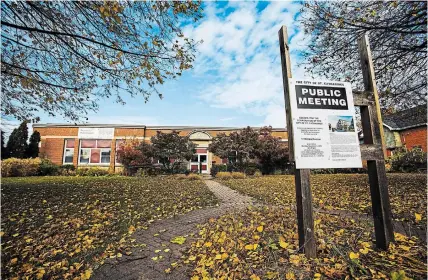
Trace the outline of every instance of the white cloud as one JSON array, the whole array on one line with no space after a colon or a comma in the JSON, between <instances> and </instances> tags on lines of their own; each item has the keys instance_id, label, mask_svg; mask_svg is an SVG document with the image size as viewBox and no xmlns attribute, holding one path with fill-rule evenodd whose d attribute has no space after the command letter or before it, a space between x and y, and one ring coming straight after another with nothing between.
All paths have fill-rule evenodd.
<instances>
[{"instance_id":1,"label":"white cloud","mask_svg":"<svg viewBox=\"0 0 428 280\"><path fill-rule=\"evenodd\" d=\"M239 2L229 2L226 7L216 8L216 3L209 2L207 6L205 19L197 26L186 26L185 35L205 42L199 46L194 72L197 75L213 74L218 78L206 83L199 97L213 107L234 108L255 115L264 117L264 124L285 127L285 120L281 66L278 38L278 31L282 25L286 25L291 38L290 43L293 77L304 78L304 70L300 63L299 51L303 49L310 39L304 36L295 18L301 6L297 3L291 2L271 2L262 11L258 11L256 7L257 3ZM223 13L229 8L234 9L226 17Z\"/></svg>"}]
</instances>

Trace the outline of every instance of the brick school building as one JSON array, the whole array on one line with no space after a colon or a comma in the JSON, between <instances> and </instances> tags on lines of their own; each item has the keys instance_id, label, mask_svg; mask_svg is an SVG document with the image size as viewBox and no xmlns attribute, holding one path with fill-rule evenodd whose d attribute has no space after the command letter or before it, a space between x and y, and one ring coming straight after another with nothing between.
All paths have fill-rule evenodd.
<instances>
[{"instance_id":1,"label":"brick school building","mask_svg":"<svg viewBox=\"0 0 428 280\"><path fill-rule=\"evenodd\" d=\"M97 167L108 168L117 172L122 169L121 164L117 162L116 151L120 143L126 139L135 138L149 143L152 136L156 135L157 131L168 133L174 131L179 131L181 136L189 136L190 140L196 144L196 148L195 153L192 159L188 164L188 170L197 171L201 168L201 173L210 173L210 169L213 164L220 164L225 162L211 153L207 149L213 138L220 133L224 133L228 134L233 131L241 130L243 128L231 127L203 127L181 126L156 126L134 125L117 125L89 124L81 125L59 124L34 124L32 129L38 131L41 136L40 149L39 156L50 159L54 164L72 164L77 167ZM286 143L288 138L286 129L280 128L273 128L272 135L276 137L280 137L282 141Z\"/></svg>"}]
</instances>

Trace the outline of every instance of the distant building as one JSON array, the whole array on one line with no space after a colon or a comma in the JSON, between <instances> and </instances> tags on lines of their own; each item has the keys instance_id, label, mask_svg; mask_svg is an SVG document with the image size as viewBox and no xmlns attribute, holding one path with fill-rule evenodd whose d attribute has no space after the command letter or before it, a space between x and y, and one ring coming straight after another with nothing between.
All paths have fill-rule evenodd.
<instances>
[{"instance_id":1,"label":"distant building","mask_svg":"<svg viewBox=\"0 0 428 280\"><path fill-rule=\"evenodd\" d=\"M221 159L211 153L207 149L213 138L222 132L228 134L233 131L240 130L244 128L218 127L167 126L123 125L97 124L71 125L70 124L34 124L33 129L38 131L41 136L40 149L39 157L49 158L54 164L72 164L78 167L96 167L109 168L118 172L123 166L117 161L116 150L120 143L127 138L135 138L150 143L150 139L159 131L166 133L173 131L179 131L181 136L189 136L190 140L197 146L193 158L188 164L188 169L192 171L201 171L201 173L209 173L213 163L214 164L226 163L227 159ZM286 129L280 128L273 128L272 135L276 137L280 137L282 142L287 143L287 133Z\"/></svg>"},{"instance_id":2,"label":"distant building","mask_svg":"<svg viewBox=\"0 0 428 280\"><path fill-rule=\"evenodd\" d=\"M424 152L427 152L427 105L421 105L416 107L391 114L383 117L383 122L386 146L387 152L387 156L391 156L397 149L404 148L408 150L419 146Z\"/></svg>"},{"instance_id":3,"label":"distant building","mask_svg":"<svg viewBox=\"0 0 428 280\"><path fill-rule=\"evenodd\" d=\"M337 123L336 128L338 130L344 130L344 131L348 130L349 125L350 127L350 122L343 119L339 119Z\"/></svg>"}]
</instances>

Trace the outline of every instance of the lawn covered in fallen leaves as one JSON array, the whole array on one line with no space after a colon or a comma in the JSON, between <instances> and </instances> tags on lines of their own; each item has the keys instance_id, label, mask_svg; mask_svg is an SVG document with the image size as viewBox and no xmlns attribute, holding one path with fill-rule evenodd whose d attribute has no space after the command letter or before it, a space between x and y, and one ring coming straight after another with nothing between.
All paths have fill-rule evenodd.
<instances>
[{"instance_id":1,"label":"lawn covered in fallen leaves","mask_svg":"<svg viewBox=\"0 0 428 280\"><path fill-rule=\"evenodd\" d=\"M124 254L130 254L129 236L138 228L146 227L155 220L183 213L217 203L216 198L201 180L190 181L167 177L130 178L126 177L30 177L26 178L3 178L1 189L2 216L1 227L2 242L1 247L2 279L20 278L39 279L62 279L71 278L88 279L98 263L111 256L120 257Z\"/></svg>"},{"instance_id":2,"label":"lawn covered in fallen leaves","mask_svg":"<svg viewBox=\"0 0 428 280\"><path fill-rule=\"evenodd\" d=\"M368 178L368 174L330 174L326 175L311 175L311 184L313 197L314 207L328 210L335 209L367 214L371 213L371 202ZM427 184L427 178L425 174L387 174L392 212L395 220L401 220L409 222L422 228L426 228L427 218L426 208L427 204L426 190ZM243 193L251 196L270 204L279 205L286 205L295 204L295 197L294 176L266 176L254 178L223 180L219 182Z\"/></svg>"},{"instance_id":3,"label":"lawn covered in fallen leaves","mask_svg":"<svg viewBox=\"0 0 428 280\"><path fill-rule=\"evenodd\" d=\"M396 242L390 245L389 251L377 251L374 247L372 232L373 225L365 221L356 221L325 214L315 214L315 227L317 242L317 258L309 260L302 254L298 253L298 240L295 211L288 208L255 208L237 213L231 213L212 220L201 226L199 237L191 246L182 265L188 265L193 268L191 280L208 279L351 279L410 279L403 276L415 279L425 279L427 271L426 262L426 243L413 237L410 239L403 235L395 233Z\"/></svg>"}]
</instances>

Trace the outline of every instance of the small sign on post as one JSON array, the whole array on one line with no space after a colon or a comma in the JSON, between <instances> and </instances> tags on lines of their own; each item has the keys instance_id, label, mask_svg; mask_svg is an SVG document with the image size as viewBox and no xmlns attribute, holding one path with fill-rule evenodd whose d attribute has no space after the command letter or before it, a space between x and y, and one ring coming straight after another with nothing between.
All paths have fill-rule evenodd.
<instances>
[{"instance_id":1,"label":"small sign on post","mask_svg":"<svg viewBox=\"0 0 428 280\"><path fill-rule=\"evenodd\" d=\"M279 31L279 38L287 124L290 162L295 162L295 176L296 202L299 242L299 246L308 258L316 258L316 249L310 176L310 168L362 168L362 160L367 160L372 206L377 248L385 250L394 239L383 150L384 150L381 118L368 37L364 35L358 42L364 83L366 91L362 92L352 92L351 83L332 81L296 80L292 79L287 29L284 25ZM364 136L364 144L360 146L357 132L354 106L359 106L361 110L362 125Z\"/></svg>"}]
</instances>

